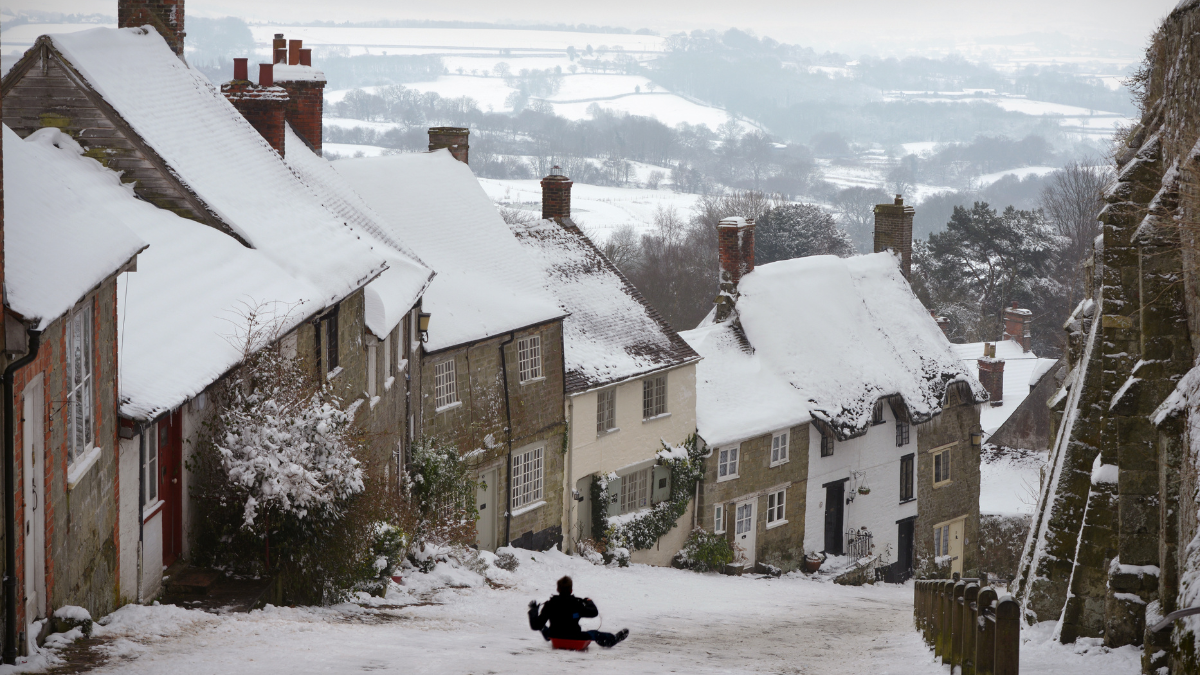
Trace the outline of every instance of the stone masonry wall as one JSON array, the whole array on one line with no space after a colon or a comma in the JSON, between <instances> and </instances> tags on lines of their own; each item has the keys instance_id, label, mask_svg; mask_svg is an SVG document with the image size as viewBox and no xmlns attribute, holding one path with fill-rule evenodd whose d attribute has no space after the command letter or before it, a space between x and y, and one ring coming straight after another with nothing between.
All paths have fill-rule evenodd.
<instances>
[{"instance_id":1,"label":"stone masonry wall","mask_svg":"<svg viewBox=\"0 0 1200 675\"><path fill-rule=\"evenodd\" d=\"M951 388L943 412L929 421L915 427L917 436L916 490L919 508L915 528L914 566L919 570L931 570L934 544L933 526L960 518L964 520L963 568L964 576L976 576L979 562L980 526L979 496L980 490L980 448L972 445L970 434L979 429L979 406L963 398L957 389ZM951 449L951 484L933 488L934 460L931 451L954 443Z\"/></svg>"},{"instance_id":2,"label":"stone masonry wall","mask_svg":"<svg viewBox=\"0 0 1200 675\"><path fill-rule=\"evenodd\" d=\"M48 488L45 501L46 583L48 613L65 604L80 605L99 617L116 609L122 596L132 592L120 588L118 545L118 431L116 279L114 275L80 302L92 305L94 329L93 354L94 399L91 413L95 424L94 445L102 449L99 459L80 479L73 489L68 489L67 400L65 321L62 317L51 324L44 333L36 360L16 373L14 391L19 407L21 391L39 374L43 377L43 419L45 458L41 483ZM17 424L16 518L24 512L23 465L24 424ZM26 576L40 571L24 569L26 539L21 533L17 543L17 589L23 598ZM18 602L18 621L24 626L24 602Z\"/></svg>"},{"instance_id":3,"label":"stone masonry wall","mask_svg":"<svg viewBox=\"0 0 1200 675\"><path fill-rule=\"evenodd\" d=\"M514 332L511 343L504 346L512 424L511 448L513 452L539 444L543 445L543 497L545 505L512 518L508 525L508 540L528 548L561 542L564 459L566 444L565 404L561 321L555 321ZM508 437L505 430L504 394L500 350L510 336L506 334L459 347L421 355L421 380L418 388L422 422L421 433L454 445L462 453L470 453L477 472L499 468L498 497L508 503ZM543 379L523 383L519 382L517 340L533 334L541 335ZM461 404L438 411L435 404L434 366L448 359L455 360L458 396ZM505 521L503 509L495 509L497 541L504 541Z\"/></svg>"},{"instance_id":4,"label":"stone masonry wall","mask_svg":"<svg viewBox=\"0 0 1200 675\"><path fill-rule=\"evenodd\" d=\"M718 454L715 447L706 462L697 508L697 525L710 532L715 528L714 507L719 504L725 506L726 536L733 543L735 534L733 515L735 504L755 494L757 500L756 515L756 562L770 564L787 572L803 567L809 448L809 424L791 427L789 438L789 462L774 467L770 466L772 434L767 434L744 441L739 446L739 478L718 482ZM767 489L788 482L785 507L787 524L766 529Z\"/></svg>"}]
</instances>

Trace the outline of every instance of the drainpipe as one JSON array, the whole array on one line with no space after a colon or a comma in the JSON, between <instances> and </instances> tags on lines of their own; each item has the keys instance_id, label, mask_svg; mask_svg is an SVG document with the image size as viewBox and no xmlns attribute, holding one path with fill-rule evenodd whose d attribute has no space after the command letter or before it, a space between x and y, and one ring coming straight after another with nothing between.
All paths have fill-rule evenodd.
<instances>
[{"instance_id":1,"label":"drainpipe","mask_svg":"<svg viewBox=\"0 0 1200 675\"><path fill-rule=\"evenodd\" d=\"M511 488L512 468L511 462L512 450L511 409L510 409L505 347L513 342L516 334L510 332L508 339L500 344L500 352L506 420L507 455L506 502L505 527L505 535L504 546L510 545L511 507L511 498L512 492Z\"/></svg>"},{"instance_id":2,"label":"drainpipe","mask_svg":"<svg viewBox=\"0 0 1200 675\"><path fill-rule=\"evenodd\" d=\"M41 331L27 330L29 342L26 355L11 363L3 373L4 432L5 549L5 567L4 584L5 606L5 630L2 663L11 665L16 663L17 653L17 583L15 575L16 561L15 474L15 421L13 388L16 371L33 361L39 352Z\"/></svg>"},{"instance_id":3,"label":"drainpipe","mask_svg":"<svg viewBox=\"0 0 1200 675\"><path fill-rule=\"evenodd\" d=\"M138 425L139 449L139 462L138 466L139 480L139 500L137 510L139 536L137 548L137 580L136 587L138 604L143 603L144 553L144 506L146 502L147 487L145 478L145 469L147 448L146 439L146 431L153 424L144 422Z\"/></svg>"}]
</instances>

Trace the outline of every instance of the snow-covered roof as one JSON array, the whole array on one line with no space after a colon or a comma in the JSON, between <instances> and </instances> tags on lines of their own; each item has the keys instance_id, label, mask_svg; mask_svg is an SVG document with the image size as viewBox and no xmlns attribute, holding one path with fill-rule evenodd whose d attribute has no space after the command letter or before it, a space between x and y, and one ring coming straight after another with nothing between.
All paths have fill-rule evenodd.
<instances>
[{"instance_id":1,"label":"snow-covered roof","mask_svg":"<svg viewBox=\"0 0 1200 675\"><path fill-rule=\"evenodd\" d=\"M166 163L172 173L206 205L213 215L290 275L310 281L319 291L323 305L338 301L382 272L386 262L319 202L260 135L205 77L178 58L154 29L137 28L97 29L48 36L52 45L83 78Z\"/></svg>"},{"instance_id":2,"label":"snow-covered roof","mask_svg":"<svg viewBox=\"0 0 1200 675\"><path fill-rule=\"evenodd\" d=\"M987 405L981 409L980 422L986 439L998 430L1029 394L1031 389L1058 360L1039 358L1032 352L1024 352L1022 346L1013 340L1001 340L993 343L996 347L996 358L1004 361L1003 400L1000 406ZM983 355L985 342L950 345L971 373L978 374L978 361Z\"/></svg>"},{"instance_id":3,"label":"snow-covered roof","mask_svg":"<svg viewBox=\"0 0 1200 675\"><path fill-rule=\"evenodd\" d=\"M454 159L446 149L430 153L417 153L343 160L331 164L383 220L393 238L406 244L437 273L423 296L423 309L432 315L426 350L435 351L506 333L512 330L560 318L564 313L553 296L544 288L543 277L525 247L520 245L467 165Z\"/></svg>"},{"instance_id":4,"label":"snow-covered roof","mask_svg":"<svg viewBox=\"0 0 1200 675\"><path fill-rule=\"evenodd\" d=\"M137 201L113 174L91 159L81 159L82 149L73 139L54 128L41 129L24 140L4 125L4 181L6 190L4 248L6 266L3 286L8 307L42 329L66 312L93 288L120 269L147 244L126 223L150 217L156 208Z\"/></svg>"},{"instance_id":5,"label":"snow-covered roof","mask_svg":"<svg viewBox=\"0 0 1200 675\"><path fill-rule=\"evenodd\" d=\"M389 268L365 287L365 319L367 327L377 337L383 338L394 329L409 309L414 306L434 275L407 246L400 242L383 222L382 218L371 209L327 160L314 154L292 129L290 125L286 125L285 136L286 162L293 171L313 192L321 203L351 228L357 231L373 249L384 257Z\"/></svg>"},{"instance_id":6,"label":"snow-covered roof","mask_svg":"<svg viewBox=\"0 0 1200 675\"><path fill-rule=\"evenodd\" d=\"M532 255L544 274L544 285L568 315L563 321L567 393L580 392L647 373L697 360L699 356L645 300L639 292L573 223L561 225L551 219L511 225L519 240Z\"/></svg>"},{"instance_id":7,"label":"snow-covered roof","mask_svg":"<svg viewBox=\"0 0 1200 675\"><path fill-rule=\"evenodd\" d=\"M882 397L901 396L913 421L920 423L940 412L948 386L955 381L967 384L977 401L987 397L976 377L952 351L943 333L915 296L891 254L881 253L846 258L819 255L760 265L740 280L736 311L740 323L707 324L681 335L705 358L697 366L697 422L701 436L712 445L738 441L815 418L827 422L841 439L859 435L871 424L874 403Z\"/></svg>"}]
</instances>

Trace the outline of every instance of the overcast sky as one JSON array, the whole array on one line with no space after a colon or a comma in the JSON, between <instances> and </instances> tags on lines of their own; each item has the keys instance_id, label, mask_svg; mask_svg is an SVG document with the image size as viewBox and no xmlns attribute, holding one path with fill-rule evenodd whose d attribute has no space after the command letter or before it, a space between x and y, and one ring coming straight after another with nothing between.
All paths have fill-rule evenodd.
<instances>
[{"instance_id":1,"label":"overcast sky","mask_svg":"<svg viewBox=\"0 0 1200 675\"><path fill-rule=\"evenodd\" d=\"M607 0L583 2L548 2L544 0L456 0L449 2L398 0L187 0L188 15L207 16L233 16L276 23L310 20L359 21L383 18L554 23L585 23L653 29L662 32L706 28L742 27L783 41L853 52L874 45L883 52L907 45L939 46L1000 36L1037 32L1059 33L1075 38L1119 42L1137 50L1178 0L916 0L908 2L885 0ZM8 9L115 14L116 0L0 0L0 6Z\"/></svg>"}]
</instances>

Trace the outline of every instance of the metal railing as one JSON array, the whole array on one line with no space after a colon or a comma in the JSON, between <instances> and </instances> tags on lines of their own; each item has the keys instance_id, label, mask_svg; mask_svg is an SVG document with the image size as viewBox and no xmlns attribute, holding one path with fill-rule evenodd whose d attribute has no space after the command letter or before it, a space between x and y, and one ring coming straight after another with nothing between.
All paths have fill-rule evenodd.
<instances>
[{"instance_id":1,"label":"metal railing","mask_svg":"<svg viewBox=\"0 0 1200 675\"><path fill-rule=\"evenodd\" d=\"M870 556L873 548L872 542L873 536L869 531L863 530L851 530L847 532L847 555L852 561Z\"/></svg>"},{"instance_id":2,"label":"metal railing","mask_svg":"<svg viewBox=\"0 0 1200 675\"><path fill-rule=\"evenodd\" d=\"M1019 675L1020 624L1018 603L1009 594L998 597L995 589L976 579L956 579L952 580L919 580L915 582L914 605L914 621L929 646L944 664L960 668L962 675Z\"/></svg>"}]
</instances>

